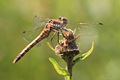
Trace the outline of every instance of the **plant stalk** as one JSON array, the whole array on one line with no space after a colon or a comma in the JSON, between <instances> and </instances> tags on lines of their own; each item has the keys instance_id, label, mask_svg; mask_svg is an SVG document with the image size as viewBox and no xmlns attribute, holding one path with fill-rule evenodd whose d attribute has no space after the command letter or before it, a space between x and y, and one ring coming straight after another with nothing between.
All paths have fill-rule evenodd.
<instances>
[{"instance_id":1,"label":"plant stalk","mask_svg":"<svg viewBox=\"0 0 120 80\"><path fill-rule=\"evenodd\" d=\"M66 65L66 70L69 72L70 76L65 76L65 80L71 80L72 76L72 72L73 62L72 63L73 58L69 57L68 58L67 60L66 58L67 67Z\"/></svg>"}]
</instances>

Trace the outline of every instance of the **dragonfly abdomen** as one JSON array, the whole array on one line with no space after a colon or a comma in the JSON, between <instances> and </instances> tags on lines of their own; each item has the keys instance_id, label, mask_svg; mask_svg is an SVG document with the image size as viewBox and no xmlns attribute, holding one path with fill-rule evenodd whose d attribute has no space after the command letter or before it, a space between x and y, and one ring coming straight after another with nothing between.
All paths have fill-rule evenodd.
<instances>
[{"instance_id":1,"label":"dragonfly abdomen","mask_svg":"<svg viewBox=\"0 0 120 80\"><path fill-rule=\"evenodd\" d=\"M25 47L18 55L14 60L13 63L15 63L21 59L27 52L39 42L45 38L48 37L51 31L51 29L49 28L45 28L38 37L33 40L30 44L27 44L29 45Z\"/></svg>"}]
</instances>

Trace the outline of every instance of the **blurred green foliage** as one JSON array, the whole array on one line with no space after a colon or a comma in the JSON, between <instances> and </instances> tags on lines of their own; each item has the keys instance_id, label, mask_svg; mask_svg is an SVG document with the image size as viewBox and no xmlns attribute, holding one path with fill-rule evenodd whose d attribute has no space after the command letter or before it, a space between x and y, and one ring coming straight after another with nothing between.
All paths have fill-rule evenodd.
<instances>
[{"instance_id":1,"label":"blurred green foliage","mask_svg":"<svg viewBox=\"0 0 120 80\"><path fill-rule=\"evenodd\" d=\"M57 18L60 16L64 16L72 20L73 21L88 21L103 22L103 26L104 32L100 33L97 37L95 41L95 47L93 52L91 56L83 61L78 63L74 68L73 71L73 80L120 80L120 68L119 70L120 65L119 60L120 62L120 36L119 38L120 30L120 23L119 25L120 19L120 0L68 0L43 0L45 1L39 0L33 0L35 1L29 0L0 0L0 80L63 80L63 77L58 75L51 64L48 59L49 56L55 57L60 64L65 66L65 62L57 57L52 53L54 53L47 45L45 39L42 43L42 46L38 47L35 47L31 50L16 64L12 64L12 62L15 57L27 44L22 38L21 33L23 31L27 29L31 29L33 25L32 21L35 15L48 17L51 18ZM91 41L89 41L88 37L83 37L80 44L81 50L84 49L85 45L91 43ZM90 48L89 44L87 48ZM71 27L69 27L73 29L75 28Z\"/></svg>"}]
</instances>

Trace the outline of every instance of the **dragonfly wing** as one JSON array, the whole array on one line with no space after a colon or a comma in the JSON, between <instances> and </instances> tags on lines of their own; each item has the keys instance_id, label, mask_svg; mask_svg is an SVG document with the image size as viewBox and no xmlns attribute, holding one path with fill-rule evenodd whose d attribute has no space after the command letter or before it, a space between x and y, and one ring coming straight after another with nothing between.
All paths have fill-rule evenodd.
<instances>
[{"instance_id":1,"label":"dragonfly wing","mask_svg":"<svg viewBox=\"0 0 120 80\"><path fill-rule=\"evenodd\" d=\"M40 35L41 32L46 24L48 20L47 18L35 16L33 22L34 29L26 31L23 31L22 35L25 41L30 42L34 40L38 35Z\"/></svg>"},{"instance_id":2,"label":"dragonfly wing","mask_svg":"<svg viewBox=\"0 0 120 80\"><path fill-rule=\"evenodd\" d=\"M46 24L48 20L47 18L35 16L33 21L33 25L35 30L40 28Z\"/></svg>"},{"instance_id":3,"label":"dragonfly wing","mask_svg":"<svg viewBox=\"0 0 120 80\"><path fill-rule=\"evenodd\" d=\"M30 30L28 31L23 31L22 35L25 41L30 42L34 40L40 33L40 31L36 30Z\"/></svg>"},{"instance_id":4,"label":"dragonfly wing","mask_svg":"<svg viewBox=\"0 0 120 80\"><path fill-rule=\"evenodd\" d=\"M70 23L67 25L73 27L73 29L77 29L75 31L77 32L74 32L81 35L88 36L95 35L100 33L103 32L104 29L103 28L102 23Z\"/></svg>"},{"instance_id":5,"label":"dragonfly wing","mask_svg":"<svg viewBox=\"0 0 120 80\"><path fill-rule=\"evenodd\" d=\"M22 35L24 40L28 42L29 43L33 41L38 35L40 35L41 30L39 29L37 30L35 30L23 31ZM41 44L41 42L37 43L37 46L40 46Z\"/></svg>"},{"instance_id":6,"label":"dragonfly wing","mask_svg":"<svg viewBox=\"0 0 120 80\"><path fill-rule=\"evenodd\" d=\"M91 35L95 35L101 33L103 30L101 25L85 25L87 26L82 26L78 27L78 32L82 34L83 35L90 36Z\"/></svg>"}]
</instances>

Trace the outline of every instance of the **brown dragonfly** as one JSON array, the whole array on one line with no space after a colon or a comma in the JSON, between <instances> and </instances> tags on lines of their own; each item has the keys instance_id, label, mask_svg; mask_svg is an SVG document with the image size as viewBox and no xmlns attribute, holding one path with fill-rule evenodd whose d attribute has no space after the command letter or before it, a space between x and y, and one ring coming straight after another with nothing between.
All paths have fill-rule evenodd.
<instances>
[{"instance_id":1,"label":"brown dragonfly","mask_svg":"<svg viewBox=\"0 0 120 80\"><path fill-rule=\"evenodd\" d=\"M22 57L33 47L39 42L45 38L48 37L51 32L51 31L56 32L60 33L59 32L63 29L61 28L65 27L68 21L67 18L63 17L61 17L57 19L50 19L46 24L44 27L44 28L40 34L30 43L20 52L14 60L13 63L15 63L19 60L22 58L20 57ZM36 15L35 17L37 17ZM24 31L23 33L25 33Z\"/></svg>"},{"instance_id":2,"label":"brown dragonfly","mask_svg":"<svg viewBox=\"0 0 120 80\"><path fill-rule=\"evenodd\" d=\"M68 19L65 17L60 17L57 19L51 19L47 20L43 18L39 19L39 17L35 16L35 20L36 24L35 25L35 30L33 31L36 31L42 27L43 26L44 26L43 30L40 32L39 32L37 36L33 39L32 40L17 56L14 60L13 63L15 63L21 59L28 51L38 43L42 41L44 39L48 37L51 32L54 32L55 33L51 39L51 42L57 32L59 37L59 35L60 31L63 35L62 31L66 30L65 29L65 27L66 25L71 26L75 29L76 27L76 32L79 32L82 36L82 34L85 35L92 35L98 33L100 30L101 32L101 27L100 27L96 27L96 24L97 24L97 26L100 25L102 25L102 23L80 23L80 22L77 23L73 22L69 22L68 24ZM26 33L26 31L22 32L25 33ZM27 40L27 38L25 37L24 38ZM58 40L59 42L59 38L58 36ZM23 35L25 36L27 35Z\"/></svg>"}]
</instances>

